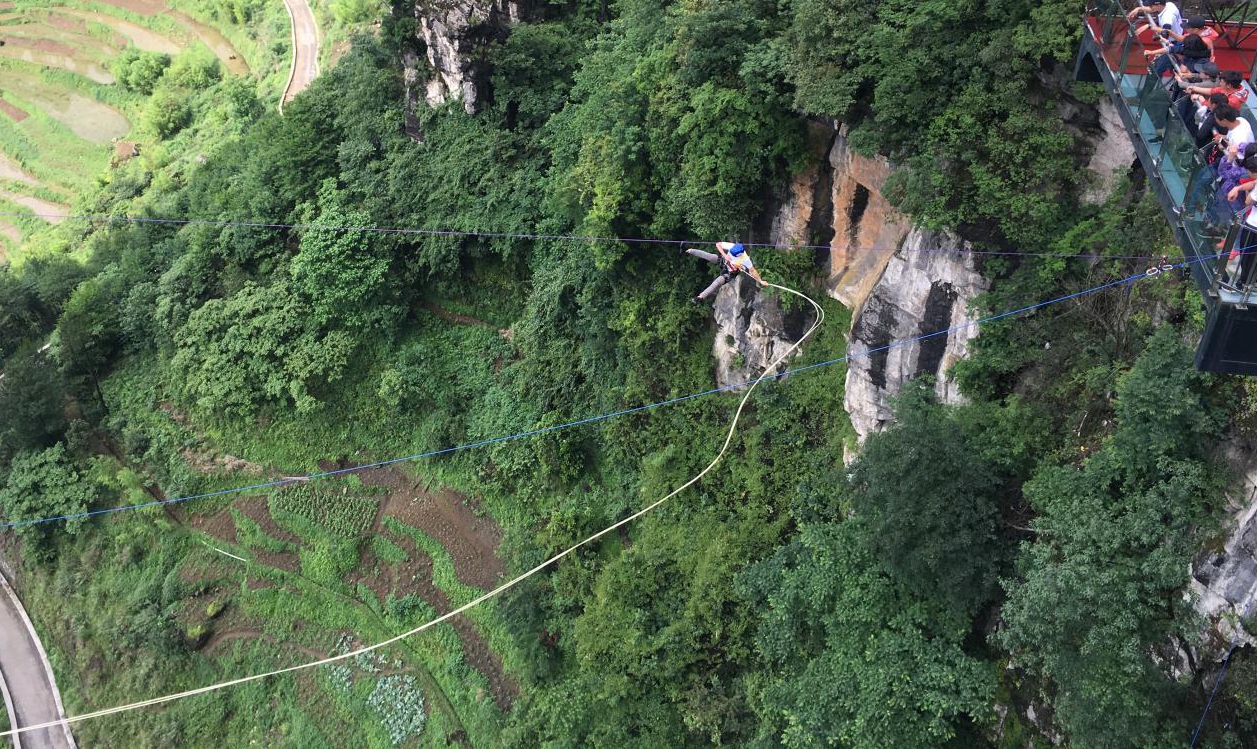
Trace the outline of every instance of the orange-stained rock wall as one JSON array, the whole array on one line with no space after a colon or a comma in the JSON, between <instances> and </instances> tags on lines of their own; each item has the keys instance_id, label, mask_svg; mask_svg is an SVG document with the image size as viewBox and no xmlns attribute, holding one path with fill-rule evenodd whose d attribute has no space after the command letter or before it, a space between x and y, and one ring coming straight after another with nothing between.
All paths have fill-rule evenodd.
<instances>
[{"instance_id":1,"label":"orange-stained rock wall","mask_svg":"<svg viewBox=\"0 0 1258 749\"><path fill-rule=\"evenodd\" d=\"M845 134L841 129L828 154L828 162L832 170L833 232L829 261L827 288L832 296L851 309L859 309L881 277L888 261L912 228L909 219L894 209L883 195L883 188L892 169L885 159L867 157L854 153L848 147Z\"/></svg>"}]
</instances>

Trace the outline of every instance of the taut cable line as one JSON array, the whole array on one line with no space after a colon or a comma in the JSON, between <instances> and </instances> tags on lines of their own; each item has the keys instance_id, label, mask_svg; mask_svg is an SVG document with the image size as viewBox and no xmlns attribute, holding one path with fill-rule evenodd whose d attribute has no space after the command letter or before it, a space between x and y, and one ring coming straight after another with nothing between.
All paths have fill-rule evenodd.
<instances>
[{"instance_id":1,"label":"taut cable line","mask_svg":"<svg viewBox=\"0 0 1258 749\"><path fill-rule=\"evenodd\" d=\"M621 520L572 545L537 565L463 605L418 626L380 642L345 653L296 665L215 683L202 687L73 716L37 725L15 728L0 734L5 736L103 717L167 703L283 674L310 669L348 659L384 648L448 620L504 592L586 545L636 520L662 505L699 481L721 461L729 448L745 406L759 382L780 376L775 370L802 346L824 321L824 311L815 301L798 291L774 284L767 284L775 289L800 297L812 305L816 313L816 319L803 336L767 366L761 375L752 381L740 400L719 452L702 470L663 497Z\"/></svg>"},{"instance_id":2,"label":"taut cable line","mask_svg":"<svg viewBox=\"0 0 1258 749\"><path fill-rule=\"evenodd\" d=\"M256 220L226 220L162 217L116 216L104 214L86 214L35 212L0 212L0 218L35 217L47 219L87 221L91 222L250 228L272 230L326 231L443 237L457 237L522 240L544 240L601 243L677 246L713 243L707 240L619 237L542 233L389 227L354 225L330 225L310 223L284 223ZM763 243L743 242L745 247L772 250L794 250L925 253L1009 257L1049 257L1065 259L1104 260L1151 260L1147 255L1109 255L1082 253L1026 252L1014 250L983 250L966 248L836 247L828 244L780 243Z\"/></svg>"}]
</instances>

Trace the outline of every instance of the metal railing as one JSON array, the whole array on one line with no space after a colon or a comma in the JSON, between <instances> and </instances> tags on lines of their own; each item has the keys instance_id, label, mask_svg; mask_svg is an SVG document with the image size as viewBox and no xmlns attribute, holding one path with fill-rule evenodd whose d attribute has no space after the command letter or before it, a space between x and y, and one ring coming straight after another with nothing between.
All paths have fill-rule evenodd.
<instances>
[{"instance_id":1,"label":"metal railing","mask_svg":"<svg viewBox=\"0 0 1258 749\"><path fill-rule=\"evenodd\" d=\"M1252 236L1244 227L1221 193L1216 167L1206 157L1214 142L1200 148L1183 115L1193 116L1196 108L1175 100L1144 54L1147 47L1136 34L1139 24L1156 26L1156 20L1145 16L1129 20L1122 0L1098 0L1089 8L1087 30L1104 70L1099 70L1119 109L1124 122L1188 260L1198 260L1193 269L1203 290L1227 303L1258 305L1254 281L1253 247L1237 249L1237 241ZM1258 121L1258 97L1251 88L1245 105L1251 125Z\"/></svg>"}]
</instances>

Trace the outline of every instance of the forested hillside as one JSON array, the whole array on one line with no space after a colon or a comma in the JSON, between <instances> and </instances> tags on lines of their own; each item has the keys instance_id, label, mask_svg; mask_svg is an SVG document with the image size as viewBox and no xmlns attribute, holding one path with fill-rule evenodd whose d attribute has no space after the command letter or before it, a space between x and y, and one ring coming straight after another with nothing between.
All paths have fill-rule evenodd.
<instances>
[{"instance_id":1,"label":"forested hillside","mask_svg":"<svg viewBox=\"0 0 1258 749\"><path fill-rule=\"evenodd\" d=\"M0 275L0 515L7 524L274 482L265 490L5 529L0 549L18 573L72 715L322 657L414 627L658 499L707 464L721 444L738 394L717 394L585 425L318 481L290 477L484 441L713 388L711 314L689 302L711 277L674 245L570 238L745 240L775 194L808 163L807 120L844 124L852 146L898 165L887 194L921 225L957 230L983 251L982 272L993 281L974 314L1000 313L1137 274L1176 248L1136 172L1100 206L1080 201L1088 132L1063 113L1088 109L1100 92L1069 81L1081 10L1073 1L577 0L542 3L479 52L489 85L476 115L454 102L407 113L403 58L420 52L414 6L401 2L280 113L244 78L135 55L122 82L149 97L141 155L101 172L74 202L75 218L42 231ZM1201 298L1173 272L989 324L952 372L969 402L941 405L925 382L904 389L892 425L858 445L843 406L844 364L832 364L761 385L734 437L731 456L691 491L466 615L379 655L74 725L82 746L505 746L1184 747L1202 713L1222 650L1185 597L1193 554L1217 542L1235 472L1222 458L1224 443L1253 450L1254 381L1194 371ZM812 251L762 248L754 255L761 274L820 300L829 315L792 366L842 358L852 312L826 296ZM1198 747L1254 745L1254 648L1243 647L1215 698ZM450 502L431 527L419 500Z\"/></svg>"}]
</instances>

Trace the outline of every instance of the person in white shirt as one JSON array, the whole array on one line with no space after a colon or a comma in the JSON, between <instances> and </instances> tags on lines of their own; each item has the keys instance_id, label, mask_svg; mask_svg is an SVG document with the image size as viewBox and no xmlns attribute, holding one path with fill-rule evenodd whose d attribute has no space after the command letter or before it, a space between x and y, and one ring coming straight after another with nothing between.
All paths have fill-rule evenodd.
<instances>
[{"instance_id":1,"label":"person in white shirt","mask_svg":"<svg viewBox=\"0 0 1258 749\"><path fill-rule=\"evenodd\" d=\"M683 254L688 254L720 266L722 270L721 274L703 291L699 295L692 299L692 303L699 304L705 301L723 285L732 280L741 272L751 276L759 286L763 287L767 285L756 269L743 244L728 242L717 242L715 246L719 254L708 253L694 248L683 249Z\"/></svg>"},{"instance_id":2,"label":"person in white shirt","mask_svg":"<svg viewBox=\"0 0 1258 749\"><path fill-rule=\"evenodd\" d=\"M1157 14L1156 20L1159 28L1171 31L1178 35L1183 33L1183 20L1179 7L1173 2L1167 2L1154 2L1148 5L1141 5L1134 8L1127 13L1127 18L1135 18L1140 15L1151 14ZM1137 36L1150 27L1145 23L1137 27L1136 32Z\"/></svg>"},{"instance_id":3,"label":"person in white shirt","mask_svg":"<svg viewBox=\"0 0 1258 749\"><path fill-rule=\"evenodd\" d=\"M1216 106L1214 110L1214 116L1218 127L1226 131L1226 155L1229 160L1235 162L1238 154L1246 144L1255 142L1255 134L1250 124L1242 118L1236 108L1228 104Z\"/></svg>"}]
</instances>

